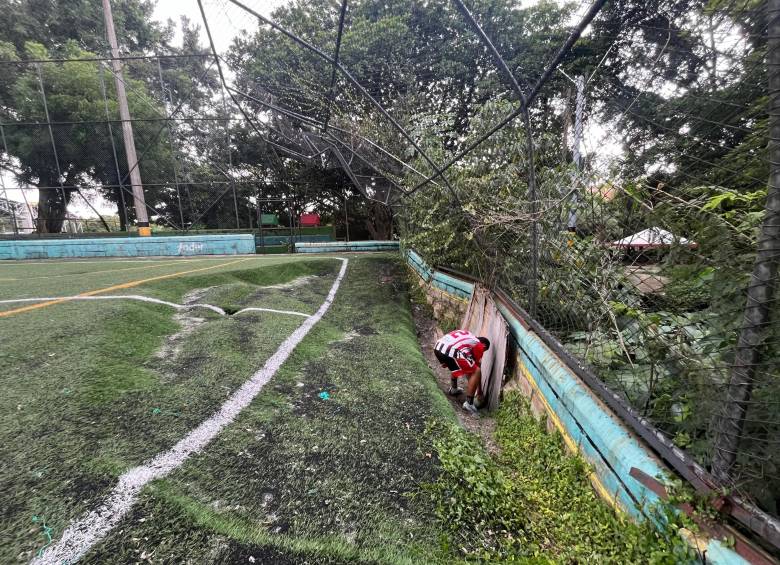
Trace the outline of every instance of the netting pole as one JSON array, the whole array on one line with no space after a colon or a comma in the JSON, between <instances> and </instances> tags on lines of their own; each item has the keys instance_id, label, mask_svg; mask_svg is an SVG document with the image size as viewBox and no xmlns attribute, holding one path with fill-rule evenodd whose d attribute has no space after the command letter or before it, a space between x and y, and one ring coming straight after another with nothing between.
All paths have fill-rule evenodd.
<instances>
[{"instance_id":1,"label":"netting pole","mask_svg":"<svg viewBox=\"0 0 780 565\"><path fill-rule=\"evenodd\" d=\"M107 91L103 74L103 68L99 67L99 76L104 104L106 117L106 121L109 134L116 173L117 182L119 187L120 203L121 203L120 218L122 224L123 231L128 231L128 225L127 208L124 194L125 190L120 169L118 157L113 135L113 129L111 125L111 121L108 104Z\"/></svg>"},{"instance_id":2,"label":"netting pole","mask_svg":"<svg viewBox=\"0 0 780 565\"><path fill-rule=\"evenodd\" d=\"M174 138L170 120L171 119L167 119L166 124L169 136L169 145L171 152L172 164L180 219L180 226L187 231L184 221L180 191L179 182L177 162L175 155L175 151ZM170 117L169 106L169 100L167 96L164 82L160 57L157 57L157 64L163 102L166 116ZM170 102L172 106L172 95Z\"/></svg>"},{"instance_id":3,"label":"netting pole","mask_svg":"<svg viewBox=\"0 0 780 565\"><path fill-rule=\"evenodd\" d=\"M236 229L240 229L240 224L237 199L235 183L235 175L233 170L232 151L232 142L230 132L230 118L226 101L224 84L222 84L221 95L223 112L225 115L225 131L228 156L228 169L230 176L230 180L233 199L236 225Z\"/></svg>"},{"instance_id":4,"label":"netting pole","mask_svg":"<svg viewBox=\"0 0 780 565\"><path fill-rule=\"evenodd\" d=\"M289 196L285 191L286 197L286 204L288 213L288 217L290 233L290 246L289 244L290 253L294 253L295 246L294 237L295 239L294 230L294 225L292 205L291 205Z\"/></svg>"},{"instance_id":5,"label":"netting pole","mask_svg":"<svg viewBox=\"0 0 780 565\"><path fill-rule=\"evenodd\" d=\"M117 98L122 125L123 137L134 201L134 206L139 236L150 236L151 233L135 145L130 114L123 77L123 67L120 57L111 9L110 0L102 0L103 6L106 31L112 55L111 62L115 79Z\"/></svg>"},{"instance_id":6,"label":"netting pole","mask_svg":"<svg viewBox=\"0 0 780 565\"><path fill-rule=\"evenodd\" d=\"M258 184L258 197L257 201L258 213L258 225L261 247L261 252L264 256L266 254L264 238L263 227L263 205L262 196L263 198L262 184Z\"/></svg>"},{"instance_id":7,"label":"netting pole","mask_svg":"<svg viewBox=\"0 0 780 565\"><path fill-rule=\"evenodd\" d=\"M733 482L733 469L737 460L746 417L757 375L757 370L767 331L770 327L770 316L778 272L778 250L780 246L780 0L769 0L766 6L768 25L767 65L768 69L769 156L770 170L764 217L758 238L757 251L747 292L747 297L724 407L716 424L712 473L718 478L728 483Z\"/></svg>"},{"instance_id":8,"label":"netting pole","mask_svg":"<svg viewBox=\"0 0 780 565\"><path fill-rule=\"evenodd\" d=\"M577 222L577 213L579 202L579 191L580 177L583 167L583 158L581 152L583 140L583 117L585 101L585 79L583 75L579 75L576 80L575 127L574 125L573 156L573 160L575 168L574 181L574 185L572 189L571 206L567 226L569 232L576 232Z\"/></svg>"},{"instance_id":9,"label":"netting pole","mask_svg":"<svg viewBox=\"0 0 780 565\"><path fill-rule=\"evenodd\" d=\"M348 207L347 209L348 203L348 199L346 190L345 188L344 195L344 211L345 217L346 239L347 243L350 241L349 230L349 226Z\"/></svg>"}]
</instances>

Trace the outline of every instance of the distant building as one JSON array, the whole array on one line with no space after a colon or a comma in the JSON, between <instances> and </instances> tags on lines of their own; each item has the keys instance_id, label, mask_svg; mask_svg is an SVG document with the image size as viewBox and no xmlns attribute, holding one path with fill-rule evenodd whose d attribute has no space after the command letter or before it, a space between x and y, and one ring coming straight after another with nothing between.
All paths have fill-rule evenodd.
<instances>
[{"instance_id":1,"label":"distant building","mask_svg":"<svg viewBox=\"0 0 780 565\"><path fill-rule=\"evenodd\" d=\"M37 212L35 205L27 205L23 203L0 197L0 234L31 233L35 231L35 224L33 215Z\"/></svg>"}]
</instances>

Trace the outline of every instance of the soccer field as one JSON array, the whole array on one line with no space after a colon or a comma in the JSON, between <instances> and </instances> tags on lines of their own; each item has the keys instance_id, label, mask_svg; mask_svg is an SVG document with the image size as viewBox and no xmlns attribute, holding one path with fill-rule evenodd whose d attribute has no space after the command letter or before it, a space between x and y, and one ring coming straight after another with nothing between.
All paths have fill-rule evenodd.
<instances>
[{"instance_id":1,"label":"soccer field","mask_svg":"<svg viewBox=\"0 0 780 565\"><path fill-rule=\"evenodd\" d=\"M0 457L4 463L0 470L0 562L85 563L134 562L336 563L360 561L415 563L442 559L441 548L429 498L411 495L436 475L423 432L426 419L453 420L452 410L440 394L418 347L401 265L390 254L354 257L229 257L0 263Z\"/></svg>"}]
</instances>

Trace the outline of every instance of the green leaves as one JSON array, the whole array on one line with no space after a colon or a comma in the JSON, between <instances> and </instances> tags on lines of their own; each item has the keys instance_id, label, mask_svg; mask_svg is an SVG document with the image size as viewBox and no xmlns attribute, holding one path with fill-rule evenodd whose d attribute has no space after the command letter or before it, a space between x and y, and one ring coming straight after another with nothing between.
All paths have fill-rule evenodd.
<instances>
[{"instance_id":1,"label":"green leaves","mask_svg":"<svg viewBox=\"0 0 780 565\"><path fill-rule=\"evenodd\" d=\"M659 532L649 523L637 525L622 515L616 515L610 507L596 496L588 480L589 466L580 457L567 454L558 434L548 434L544 422L535 421L524 397L515 392L506 395L497 417L496 437L500 451L493 455L487 453L476 438L458 426L434 424L429 426L441 469L439 480L428 488L436 503L439 518L449 535L444 546L455 549L467 560L485 562L503 561L581 563L691 563L695 561L689 547L675 534L676 518L671 512L665 522L671 525L669 530Z\"/></svg>"}]
</instances>

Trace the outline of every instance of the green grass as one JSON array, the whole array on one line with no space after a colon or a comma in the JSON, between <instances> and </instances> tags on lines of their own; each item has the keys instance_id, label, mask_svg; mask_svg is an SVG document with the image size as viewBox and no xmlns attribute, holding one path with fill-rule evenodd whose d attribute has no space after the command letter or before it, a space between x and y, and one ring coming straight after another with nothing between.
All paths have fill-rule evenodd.
<instances>
[{"instance_id":1,"label":"green grass","mask_svg":"<svg viewBox=\"0 0 780 565\"><path fill-rule=\"evenodd\" d=\"M409 307L409 288L399 261L390 255L352 256L343 284L328 314L313 329L250 406L204 450L167 477L148 486L128 517L82 560L86 563L170 562L217 563L325 563L451 563L468 558L515 559L533 562L671 562L677 547L667 539L619 518L590 491L582 461L565 455L559 441L531 418L519 399L510 397L498 414L498 440L502 450L497 459L487 455L475 439L459 428L449 403L440 392L420 350ZM189 313L203 319L186 335L170 340L181 329L172 309L151 304L104 301L59 304L0 319L0 459L0 563L27 562L45 543L41 522L32 517L43 517L56 539L73 519L97 505L123 472L168 448L208 416L261 365L303 319L264 313L224 317L200 309ZM205 289L198 300L233 311L249 305L313 313L329 290L341 263L327 257L265 257L139 286L125 292L180 302L193 290ZM113 262L2 264L0 277L20 279L1 284L5 298L27 293L63 295L157 275L233 261L222 257L161 265ZM304 276L305 284L284 286Z\"/></svg>"},{"instance_id":2,"label":"green grass","mask_svg":"<svg viewBox=\"0 0 780 565\"><path fill-rule=\"evenodd\" d=\"M191 556L209 554L216 561L246 562L249 556L279 562L313 562L377 561L384 563L416 563L443 559L430 501L418 496L421 484L435 479L431 449L420 445L426 420L433 417L454 421L452 411L438 391L417 344L404 285L398 266L383 259L352 259L347 276L332 310L310 333L258 399L195 460L153 487L135 514L123 526L129 534L106 543L87 560L97 563L117 555L130 557L134 552L155 550L161 559L176 562ZM185 541L159 548L154 532L163 531L166 539L185 536ZM225 541L219 557L210 554L218 540ZM317 396L325 390L331 395L326 401ZM146 540L135 546L127 540Z\"/></svg>"},{"instance_id":3,"label":"green grass","mask_svg":"<svg viewBox=\"0 0 780 565\"><path fill-rule=\"evenodd\" d=\"M186 276L180 280L190 279L194 283L214 275L240 271L270 272L279 266L291 264L301 261L308 262L314 260L308 256L285 256L279 257L249 256L245 257L160 258L154 259L102 260L96 259L33 262L11 261L0 262L0 300L7 299L47 296L66 296L128 282L186 271L211 267L216 268ZM17 305L0 305L0 311L17 307ZM134 289L125 289L120 293L134 293Z\"/></svg>"}]
</instances>

